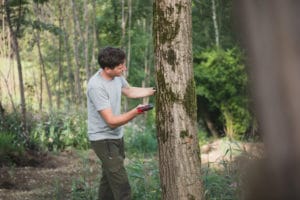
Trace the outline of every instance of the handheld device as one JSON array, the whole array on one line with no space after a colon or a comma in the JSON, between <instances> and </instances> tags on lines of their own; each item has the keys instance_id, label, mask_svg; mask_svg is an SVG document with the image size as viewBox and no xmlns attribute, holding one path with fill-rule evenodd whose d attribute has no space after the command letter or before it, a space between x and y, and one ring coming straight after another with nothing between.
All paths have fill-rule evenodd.
<instances>
[{"instance_id":1,"label":"handheld device","mask_svg":"<svg viewBox=\"0 0 300 200\"><path fill-rule=\"evenodd\" d=\"M141 113L145 111L147 111L153 109L154 105L153 107L153 104L149 104L145 105L142 106L138 107L137 108L138 112Z\"/></svg>"}]
</instances>

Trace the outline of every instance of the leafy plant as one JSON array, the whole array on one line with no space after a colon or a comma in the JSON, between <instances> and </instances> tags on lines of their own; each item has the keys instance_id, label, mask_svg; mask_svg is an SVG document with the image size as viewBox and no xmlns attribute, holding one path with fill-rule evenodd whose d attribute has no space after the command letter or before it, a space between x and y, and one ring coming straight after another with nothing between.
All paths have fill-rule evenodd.
<instances>
[{"instance_id":1,"label":"leafy plant","mask_svg":"<svg viewBox=\"0 0 300 200\"><path fill-rule=\"evenodd\" d=\"M225 131L228 136L237 139L242 137L244 133L246 133L252 122L252 117L249 108L249 101L247 85L248 80L244 64L242 64L243 56L239 49L235 48L227 50L218 49L210 49L197 55L195 61L195 70L196 90L197 94L206 100L208 109L211 112L220 111L220 114L216 123L221 123Z\"/></svg>"},{"instance_id":2,"label":"leafy plant","mask_svg":"<svg viewBox=\"0 0 300 200\"><path fill-rule=\"evenodd\" d=\"M81 178L75 179L73 180L72 185L72 200L92 200L96 199L97 195L97 189L92 187L91 186L87 181L86 182L82 176Z\"/></svg>"},{"instance_id":3,"label":"leafy plant","mask_svg":"<svg viewBox=\"0 0 300 200\"><path fill-rule=\"evenodd\" d=\"M0 116L0 132L7 132L12 134L13 133L17 134L20 133L21 129L20 125L21 123L21 114L17 112L9 112L11 113L6 112L4 116Z\"/></svg>"},{"instance_id":4,"label":"leafy plant","mask_svg":"<svg viewBox=\"0 0 300 200\"><path fill-rule=\"evenodd\" d=\"M156 153L157 149L157 141L155 135L155 130L149 125L146 127L142 128L138 125L131 123L130 125L126 127L125 132L125 141L126 145L125 146L128 152L130 153L147 154L152 153Z\"/></svg>"},{"instance_id":5,"label":"leafy plant","mask_svg":"<svg viewBox=\"0 0 300 200\"><path fill-rule=\"evenodd\" d=\"M20 156L24 153L24 147L17 139L15 135L10 133L0 132L0 163L5 162L10 162L11 157L15 157Z\"/></svg>"},{"instance_id":6,"label":"leafy plant","mask_svg":"<svg viewBox=\"0 0 300 200\"><path fill-rule=\"evenodd\" d=\"M249 155L245 149L242 142L230 140L227 138L219 140L219 151L224 154L219 157L223 157L214 162L210 162L207 167L202 167L202 178L205 190L205 199L213 200L236 200L240 199L240 195L241 189L240 187L243 180L241 180L241 174L245 173L241 170L241 166L242 162L252 158L253 151Z\"/></svg>"},{"instance_id":7,"label":"leafy plant","mask_svg":"<svg viewBox=\"0 0 300 200\"><path fill-rule=\"evenodd\" d=\"M32 138L39 143L46 149L51 150L58 151L56 150L61 150L72 147L79 149L89 149L89 142L87 136L87 132L86 117L85 112L73 113L68 113L52 112L48 117L48 119L44 122L37 123L35 128L32 133Z\"/></svg>"},{"instance_id":8,"label":"leafy plant","mask_svg":"<svg viewBox=\"0 0 300 200\"><path fill-rule=\"evenodd\" d=\"M214 200L237 200L237 188L236 177L232 174L228 174L221 170L218 170L214 168L204 168L202 172L202 178L205 190L204 194L205 198L205 199Z\"/></svg>"},{"instance_id":9,"label":"leafy plant","mask_svg":"<svg viewBox=\"0 0 300 200\"><path fill-rule=\"evenodd\" d=\"M129 178L133 195L133 200L159 200L161 195L159 179L158 163L154 158L148 159L142 158L144 159L134 159L136 160L131 159L131 161L126 168L127 168Z\"/></svg>"}]
</instances>

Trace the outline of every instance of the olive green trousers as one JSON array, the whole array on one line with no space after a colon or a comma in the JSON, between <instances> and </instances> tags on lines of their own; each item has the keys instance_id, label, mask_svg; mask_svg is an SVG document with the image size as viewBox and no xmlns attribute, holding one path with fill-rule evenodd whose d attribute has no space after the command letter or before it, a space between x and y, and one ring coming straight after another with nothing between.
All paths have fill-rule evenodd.
<instances>
[{"instance_id":1,"label":"olive green trousers","mask_svg":"<svg viewBox=\"0 0 300 200\"><path fill-rule=\"evenodd\" d=\"M101 161L102 163L102 177L100 181L99 192L99 200L131 200L131 190L126 170L124 167L124 160L125 156L124 149L124 143L123 139L106 139L108 140L90 141L93 149Z\"/></svg>"}]
</instances>

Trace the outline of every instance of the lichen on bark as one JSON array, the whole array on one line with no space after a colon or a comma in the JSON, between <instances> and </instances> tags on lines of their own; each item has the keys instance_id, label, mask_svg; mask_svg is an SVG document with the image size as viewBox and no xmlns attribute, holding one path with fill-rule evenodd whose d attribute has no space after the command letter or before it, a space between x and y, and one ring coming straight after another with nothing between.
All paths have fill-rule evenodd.
<instances>
[{"instance_id":1,"label":"lichen on bark","mask_svg":"<svg viewBox=\"0 0 300 200\"><path fill-rule=\"evenodd\" d=\"M173 40L178 34L180 26L179 19L174 17L175 20L176 18L176 21L171 21L168 19L172 19L168 16L174 15L174 8L170 7L167 8L167 10L164 10L157 6L156 14L157 18L156 17L157 23L158 24L154 27L157 28L159 32L160 30L159 39L159 43L162 44L173 41Z\"/></svg>"},{"instance_id":2,"label":"lichen on bark","mask_svg":"<svg viewBox=\"0 0 300 200\"><path fill-rule=\"evenodd\" d=\"M185 93L183 102L184 106L185 109L188 115L191 116L192 120L196 121L197 119L197 114L196 112L197 108L196 99L195 82L193 77L191 77L187 84Z\"/></svg>"}]
</instances>

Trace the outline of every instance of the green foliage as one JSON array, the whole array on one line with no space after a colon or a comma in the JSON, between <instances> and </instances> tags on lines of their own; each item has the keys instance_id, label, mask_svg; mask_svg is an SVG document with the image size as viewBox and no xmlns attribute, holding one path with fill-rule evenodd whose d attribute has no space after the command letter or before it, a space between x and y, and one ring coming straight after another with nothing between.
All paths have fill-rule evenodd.
<instances>
[{"instance_id":1,"label":"green foliage","mask_svg":"<svg viewBox=\"0 0 300 200\"><path fill-rule=\"evenodd\" d=\"M36 147L33 141L26 141L27 139L23 133L22 134L21 117L20 109L21 108L17 107L16 111L10 111L9 109L5 110L4 116L0 116L0 133L9 133L15 136L16 140L21 146L25 145L26 142L29 142L26 144L26 148L30 148L33 149ZM27 129L30 133L31 130L34 125L34 117L32 117L31 109L30 111L28 108L26 117L27 125ZM4 108L8 107L6 104Z\"/></svg>"},{"instance_id":2,"label":"green foliage","mask_svg":"<svg viewBox=\"0 0 300 200\"><path fill-rule=\"evenodd\" d=\"M193 51L196 55L206 49L211 48L215 46L215 36L212 13L212 1L193 0L192 13L193 37ZM235 32L233 28L232 8L233 4L232 0L225 1L219 0L215 0L216 6L216 18L220 34L220 46L223 48L231 48L237 44L235 37Z\"/></svg>"},{"instance_id":3,"label":"green foliage","mask_svg":"<svg viewBox=\"0 0 300 200\"><path fill-rule=\"evenodd\" d=\"M17 37L22 37L25 29L25 25L24 27L23 24L27 14L29 13L29 7L28 9L29 2L26 0L12 0L6 2L2 5L0 5L0 12L5 13L6 17L8 17L8 21L10 21L11 27L12 30Z\"/></svg>"},{"instance_id":4,"label":"green foliage","mask_svg":"<svg viewBox=\"0 0 300 200\"><path fill-rule=\"evenodd\" d=\"M161 194L159 178L158 164L157 160L156 160L152 158L148 159L143 158L141 159L131 160L128 166L126 167L127 169L130 182L133 196L132 200L157 200L161 199Z\"/></svg>"},{"instance_id":5,"label":"green foliage","mask_svg":"<svg viewBox=\"0 0 300 200\"><path fill-rule=\"evenodd\" d=\"M250 165L257 162L263 157L264 151L261 147L259 143L245 143L240 141L232 140L225 138L213 142L218 149L219 153L218 152L219 158L213 162L206 163L202 166L202 178L205 190L204 193L205 199L210 200L234 200L243 199L242 196L244 196L245 192L243 187L248 176L249 172L247 169ZM208 166L204 166L206 164Z\"/></svg>"},{"instance_id":6,"label":"green foliage","mask_svg":"<svg viewBox=\"0 0 300 200\"><path fill-rule=\"evenodd\" d=\"M243 57L241 53L237 48L235 48L225 51L221 49L213 49L205 51L196 56L195 70L196 90L196 94L206 99L208 103L208 110L213 111L218 110L222 113L219 119L227 131L228 136L236 138L240 138L247 131L250 126L252 118L248 107L249 101L247 87L247 75L245 71L245 67L242 63Z\"/></svg>"},{"instance_id":7,"label":"green foliage","mask_svg":"<svg viewBox=\"0 0 300 200\"><path fill-rule=\"evenodd\" d=\"M53 194L52 195L52 199L59 200L65 199L80 200L96 200L97 198L98 185L100 178L94 174L91 161L89 158L89 152L91 151L81 150L76 151L76 152L80 157L82 161L82 166L79 171L77 171L76 175L73 176L70 182L70 184L66 184L66 180L65 179L61 177L57 177L55 181Z\"/></svg>"},{"instance_id":8,"label":"green foliage","mask_svg":"<svg viewBox=\"0 0 300 200\"><path fill-rule=\"evenodd\" d=\"M24 147L22 144L14 134L10 133L0 132L0 163L5 162L10 162L11 157L15 157L22 156L22 155L24 152Z\"/></svg>"},{"instance_id":9,"label":"green foliage","mask_svg":"<svg viewBox=\"0 0 300 200\"><path fill-rule=\"evenodd\" d=\"M132 154L138 153L139 154L152 154L157 152L157 144L155 126L154 119L155 118L150 115L147 119L146 126L142 122L141 120L138 124L132 123L130 125L125 127L125 143L126 151ZM149 114L152 112L150 110Z\"/></svg>"},{"instance_id":10,"label":"green foliage","mask_svg":"<svg viewBox=\"0 0 300 200\"><path fill-rule=\"evenodd\" d=\"M214 168L204 168L202 172L202 178L205 190L204 194L205 198L205 199L212 200L237 200L236 176L233 174L225 172L227 171L218 170Z\"/></svg>"},{"instance_id":11,"label":"green foliage","mask_svg":"<svg viewBox=\"0 0 300 200\"><path fill-rule=\"evenodd\" d=\"M21 117L20 113L16 112L11 112L9 113L5 113L5 115L3 116L0 115L0 132L16 133L16 134L20 132L21 130L20 123L21 125Z\"/></svg>"},{"instance_id":12,"label":"green foliage","mask_svg":"<svg viewBox=\"0 0 300 200\"><path fill-rule=\"evenodd\" d=\"M55 35L63 34L63 31L58 27L53 24L45 23L39 20L35 20L31 21L25 20L24 23L24 25L31 26L32 29L34 30L45 31L49 31L49 32L54 34Z\"/></svg>"},{"instance_id":13,"label":"green foliage","mask_svg":"<svg viewBox=\"0 0 300 200\"><path fill-rule=\"evenodd\" d=\"M158 166L158 162L156 158L157 149L157 145L155 123L155 114L154 110L147 113L147 117L143 119L143 118L139 121L128 124L125 129L125 144L127 156L131 162L126 166L132 190L133 200L156 200L161 199L161 192L160 187Z\"/></svg>"},{"instance_id":14,"label":"green foliage","mask_svg":"<svg viewBox=\"0 0 300 200\"><path fill-rule=\"evenodd\" d=\"M81 177L77 179L75 179L73 180L72 185L71 192L72 190L72 200L95 200L97 196L97 189L92 187L91 186L84 178L85 177Z\"/></svg>"},{"instance_id":15,"label":"green foliage","mask_svg":"<svg viewBox=\"0 0 300 200\"><path fill-rule=\"evenodd\" d=\"M88 149L89 143L87 136L86 114L83 112L73 113L53 112L48 116L46 121L42 121L36 125L32 133L33 140L42 145L42 147L47 149L56 151L61 150L68 148L74 147L78 149Z\"/></svg>"}]
</instances>

